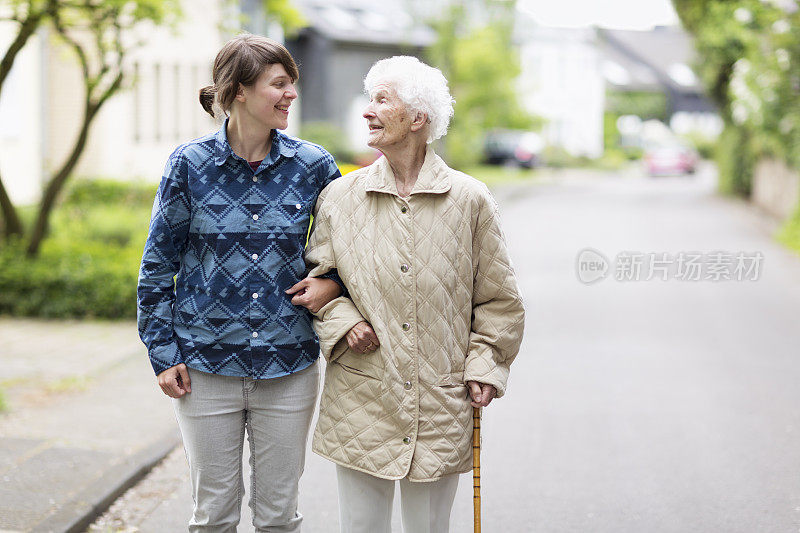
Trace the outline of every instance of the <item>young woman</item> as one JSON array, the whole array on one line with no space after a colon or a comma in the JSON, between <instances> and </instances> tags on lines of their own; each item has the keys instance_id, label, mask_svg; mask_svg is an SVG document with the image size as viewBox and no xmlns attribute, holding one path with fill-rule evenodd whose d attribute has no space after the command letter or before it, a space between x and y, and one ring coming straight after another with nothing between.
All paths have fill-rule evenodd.
<instances>
[{"instance_id":1,"label":"young woman","mask_svg":"<svg viewBox=\"0 0 800 533\"><path fill-rule=\"evenodd\" d=\"M215 107L227 115L219 131L179 146L169 158L156 198L138 282L138 327L161 388L173 401L190 469L195 504L188 531L236 531L243 493L242 464L244 434L248 436L252 472L250 500L256 531L299 532L302 517L297 511L297 486L303 467L308 431L318 391L318 341L312 329L312 317L305 308L294 305L286 290L292 287L296 303L316 310L342 292L337 275L305 280L304 248L311 214L320 191L340 174L331 155L320 147L285 135L290 107L296 97L297 68L289 52L278 42L254 35L241 35L224 44L213 65L213 85L200 90L200 103L213 117Z\"/></svg>"}]
</instances>

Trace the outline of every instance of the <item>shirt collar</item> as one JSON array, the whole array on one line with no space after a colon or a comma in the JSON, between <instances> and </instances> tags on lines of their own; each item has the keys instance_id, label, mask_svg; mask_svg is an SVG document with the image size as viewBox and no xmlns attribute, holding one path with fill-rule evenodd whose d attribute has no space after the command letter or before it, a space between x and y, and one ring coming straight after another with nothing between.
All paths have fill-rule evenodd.
<instances>
[{"instance_id":1,"label":"shirt collar","mask_svg":"<svg viewBox=\"0 0 800 533\"><path fill-rule=\"evenodd\" d=\"M429 143L426 148L426 154L416 182L410 194L428 193L439 194L449 191L451 187L451 183L447 166L444 162L433 150ZM398 195L394 174L387 159L383 156L370 166L365 182L366 192L381 192Z\"/></svg>"},{"instance_id":2,"label":"shirt collar","mask_svg":"<svg viewBox=\"0 0 800 533\"><path fill-rule=\"evenodd\" d=\"M265 159L267 164L275 163L280 155L289 158L293 157L297 152L297 146L299 141L278 130L274 130L272 146L270 152ZM215 144L214 159L217 166L223 165L231 155L235 155L228 141L226 130L229 118L226 118L221 127L215 136Z\"/></svg>"}]
</instances>

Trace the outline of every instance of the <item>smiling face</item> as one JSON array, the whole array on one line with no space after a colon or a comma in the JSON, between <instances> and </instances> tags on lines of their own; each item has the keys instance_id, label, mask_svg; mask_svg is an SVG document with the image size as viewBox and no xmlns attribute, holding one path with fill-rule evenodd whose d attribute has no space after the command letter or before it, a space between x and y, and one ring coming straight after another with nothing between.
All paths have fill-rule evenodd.
<instances>
[{"instance_id":1,"label":"smiling face","mask_svg":"<svg viewBox=\"0 0 800 533\"><path fill-rule=\"evenodd\" d=\"M363 115L369 128L369 134L367 142L368 146L382 151L402 143L407 140L412 131L411 127L413 119L406 105L399 97L394 87L389 83L378 83L373 88L369 103Z\"/></svg>"},{"instance_id":2,"label":"smiling face","mask_svg":"<svg viewBox=\"0 0 800 533\"><path fill-rule=\"evenodd\" d=\"M236 103L242 112L269 129L284 129L288 127L288 121L289 107L293 101L298 96L291 78L282 64L270 64L261 74L253 85L248 87L242 87L236 98Z\"/></svg>"}]
</instances>

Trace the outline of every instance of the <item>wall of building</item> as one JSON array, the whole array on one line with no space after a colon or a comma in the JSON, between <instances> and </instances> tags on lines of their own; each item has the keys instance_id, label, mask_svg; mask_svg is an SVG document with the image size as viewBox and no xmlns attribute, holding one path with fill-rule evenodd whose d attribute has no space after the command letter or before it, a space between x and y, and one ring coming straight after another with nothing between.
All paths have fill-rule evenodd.
<instances>
[{"instance_id":1,"label":"wall of building","mask_svg":"<svg viewBox=\"0 0 800 533\"><path fill-rule=\"evenodd\" d=\"M800 197L800 174L796 171L789 168L782 161L774 159L763 159L757 163L754 173L751 197L751 201L774 216L784 220L791 216L796 211Z\"/></svg>"},{"instance_id":2,"label":"wall of building","mask_svg":"<svg viewBox=\"0 0 800 533\"><path fill-rule=\"evenodd\" d=\"M218 28L226 15L218 0L194 0L183 2L184 17L174 31L168 28L154 28L147 37L146 44L132 53L126 66L128 81L127 88L107 102L95 119L85 151L75 173L79 176L104 177L158 181L169 154L182 143L216 129L215 121L203 111L198 101L198 92L201 87L211 84L211 69L214 57L226 38ZM83 110L79 100L63 87L71 87L75 91L82 91L82 82L75 68L75 62L55 59L64 53L52 48L50 66L48 129L51 138L51 156L47 160L47 167L52 168L61 163L72 147Z\"/></svg>"},{"instance_id":3,"label":"wall of building","mask_svg":"<svg viewBox=\"0 0 800 533\"><path fill-rule=\"evenodd\" d=\"M42 180L42 155L44 148L42 135L43 127L43 111L41 105L44 73L41 67L43 50L42 44L44 36L40 33L31 37L26 46L18 55L13 68L6 79L0 95L0 177L12 201L18 205L33 204L39 197ZM5 22L0 24L0 45L4 51L16 35L16 24Z\"/></svg>"},{"instance_id":4,"label":"wall of building","mask_svg":"<svg viewBox=\"0 0 800 533\"><path fill-rule=\"evenodd\" d=\"M605 83L600 71L600 63L597 49L594 45L594 32L590 29L580 29L548 28L540 27L530 30L520 50L520 56L522 71L518 81L521 102L528 111L542 117L547 121L542 132L547 144L563 147L572 154L599 157L603 152L603 120Z\"/></svg>"}]
</instances>

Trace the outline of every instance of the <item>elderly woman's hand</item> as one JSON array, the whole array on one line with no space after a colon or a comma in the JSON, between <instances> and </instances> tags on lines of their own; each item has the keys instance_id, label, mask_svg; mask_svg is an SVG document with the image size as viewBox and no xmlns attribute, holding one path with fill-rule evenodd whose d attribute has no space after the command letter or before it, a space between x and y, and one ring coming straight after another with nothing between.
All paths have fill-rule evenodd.
<instances>
[{"instance_id":1,"label":"elderly woman's hand","mask_svg":"<svg viewBox=\"0 0 800 533\"><path fill-rule=\"evenodd\" d=\"M333 280L322 278L306 277L284 292L290 295L294 295L291 301L292 304L305 307L313 313L317 313L321 308L341 294L341 287Z\"/></svg>"},{"instance_id":2,"label":"elderly woman's hand","mask_svg":"<svg viewBox=\"0 0 800 533\"><path fill-rule=\"evenodd\" d=\"M480 383L475 381L468 381L467 384L471 400L471 405L474 407L483 407L488 406L491 401L496 397L497 391L495 387L489 384Z\"/></svg>"},{"instance_id":3,"label":"elderly woman's hand","mask_svg":"<svg viewBox=\"0 0 800 533\"><path fill-rule=\"evenodd\" d=\"M365 321L361 321L348 331L345 338L351 350L364 354L376 350L380 344L376 334L369 323Z\"/></svg>"}]
</instances>

